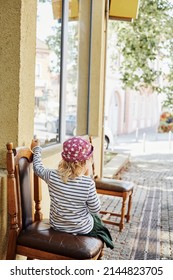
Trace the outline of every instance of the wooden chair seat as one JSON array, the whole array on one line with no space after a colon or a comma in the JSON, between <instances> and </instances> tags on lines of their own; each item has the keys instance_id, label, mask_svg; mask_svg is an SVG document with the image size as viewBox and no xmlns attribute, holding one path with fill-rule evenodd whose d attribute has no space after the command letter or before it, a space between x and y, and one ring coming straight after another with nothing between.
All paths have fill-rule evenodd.
<instances>
[{"instance_id":1,"label":"wooden chair seat","mask_svg":"<svg viewBox=\"0 0 173 280\"><path fill-rule=\"evenodd\" d=\"M105 223L119 226L119 232L120 230L121 232L124 227L124 219L125 221L125 218L128 223L130 219L130 214L132 202L132 197L134 184L131 182L113 179L105 178L101 178L95 177L95 181L96 185L97 193L101 194L106 195L114 196L122 198L122 200L121 213L112 212L106 211L101 211L100 213L105 215L102 219ZM111 220L111 216L115 216L120 217L120 222L115 222ZM127 214L126 211L126 205L128 199L128 203Z\"/></svg>"},{"instance_id":2,"label":"wooden chair seat","mask_svg":"<svg viewBox=\"0 0 173 280\"><path fill-rule=\"evenodd\" d=\"M34 258L37 250L37 258L44 258L43 253L46 252L52 254L52 258L56 259L56 255L60 256L62 260L63 258L74 259L93 259L100 254L100 249L103 245L101 240L93 237L78 235L69 234L64 232L56 231L51 228L47 219L43 219L42 221L35 222L28 226L25 230L21 231L18 237L17 244L17 253L22 255L26 255L28 251L32 250L34 253ZM33 257L31 254L30 252L30 257ZM44 255L47 256L47 254Z\"/></svg>"},{"instance_id":3,"label":"wooden chair seat","mask_svg":"<svg viewBox=\"0 0 173 280\"><path fill-rule=\"evenodd\" d=\"M98 191L101 190L113 191L120 192L128 192L133 190L134 184L132 182L120 180L105 178L96 178L95 183L96 181L96 186Z\"/></svg>"},{"instance_id":4,"label":"wooden chair seat","mask_svg":"<svg viewBox=\"0 0 173 280\"><path fill-rule=\"evenodd\" d=\"M86 260L97 259L102 255L103 243L100 239L82 235L75 235L53 230L50 226L48 220L44 219L41 210L41 180L33 172L32 163L33 155L30 149L26 147L20 147L13 150L13 144L9 143L7 146L7 172L8 170L7 182L8 212L10 223L8 242L7 255L6 259L10 260L16 258L16 254L22 255L27 257L27 259L48 259L65 260L63 259Z\"/></svg>"}]
</instances>

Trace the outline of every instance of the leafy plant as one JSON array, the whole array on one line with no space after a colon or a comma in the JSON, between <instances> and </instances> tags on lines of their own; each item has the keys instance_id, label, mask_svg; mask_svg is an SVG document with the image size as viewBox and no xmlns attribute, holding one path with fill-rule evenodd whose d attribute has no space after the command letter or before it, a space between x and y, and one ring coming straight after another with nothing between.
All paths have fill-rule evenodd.
<instances>
[{"instance_id":1,"label":"leafy plant","mask_svg":"<svg viewBox=\"0 0 173 280\"><path fill-rule=\"evenodd\" d=\"M122 57L119 70L121 75L121 80L123 84L124 88L129 88L143 92L147 89L160 93L164 93L167 98L164 105L168 106L173 105L172 95L173 91L173 57L172 53L173 47L173 41L172 37L173 31L173 5L167 0L140 0L139 14L137 19L132 22L110 22L110 30L109 43L114 37L114 43L118 49L118 52L121 53ZM111 67L115 70L116 64L112 63ZM169 70L163 66L168 65ZM115 60L114 54L111 58ZM161 79L163 82L163 87L160 81ZM116 32L116 36L112 35ZM108 46L112 47L110 43Z\"/></svg>"}]
</instances>

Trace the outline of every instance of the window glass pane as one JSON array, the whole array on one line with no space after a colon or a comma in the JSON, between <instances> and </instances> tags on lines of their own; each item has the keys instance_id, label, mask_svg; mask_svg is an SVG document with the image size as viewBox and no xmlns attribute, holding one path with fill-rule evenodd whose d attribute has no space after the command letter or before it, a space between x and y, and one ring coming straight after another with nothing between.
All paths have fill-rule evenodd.
<instances>
[{"instance_id":1,"label":"window glass pane","mask_svg":"<svg viewBox=\"0 0 173 280\"><path fill-rule=\"evenodd\" d=\"M60 55L61 33L61 22L53 18L52 2L48 0L44 1L38 0L37 3L37 27L36 50L36 57L35 80L35 106L34 129L34 133L41 141L42 145L58 141L59 104L59 92L60 84L59 86L60 68Z\"/></svg>"},{"instance_id":2,"label":"window glass pane","mask_svg":"<svg viewBox=\"0 0 173 280\"><path fill-rule=\"evenodd\" d=\"M84 115L87 123L86 113L88 115L88 100L87 96L88 92L88 85L90 37L90 1L85 2L77 0L64 0L63 4L64 10L63 22L62 19L62 1L37 0L38 9L37 10L37 37L36 54L35 77L36 81L35 86L35 108L34 133L41 141L43 145L59 142L59 139L63 140L65 138L76 135L77 129L77 121L79 125L77 117L77 112L81 106L81 103L86 104L81 108L85 108L80 115L80 123ZM87 134L87 124L84 124L84 128L80 129L79 134ZM85 89L80 92L80 103L78 95L79 88ZM79 56L80 58L80 68L82 66L79 79ZM83 80L86 85L81 87ZM63 43L60 42L63 37ZM61 56L61 47L63 51ZM62 69L59 68L63 65ZM68 5L68 10L66 9Z\"/></svg>"},{"instance_id":3,"label":"window glass pane","mask_svg":"<svg viewBox=\"0 0 173 280\"><path fill-rule=\"evenodd\" d=\"M82 135L88 133L89 96L90 94L89 88L90 62L90 52L91 36L90 32L91 28L91 20L90 16L91 8L91 1L75 0L69 0L68 27L67 64L67 76L66 83L67 81L66 96L66 137L78 134Z\"/></svg>"},{"instance_id":4,"label":"window glass pane","mask_svg":"<svg viewBox=\"0 0 173 280\"><path fill-rule=\"evenodd\" d=\"M77 106L78 84L78 68L79 46L79 9L80 1L76 0L71 0L73 1L69 1L68 25L68 32L67 55L67 73L66 100L66 137L72 136L76 135L77 121Z\"/></svg>"}]
</instances>

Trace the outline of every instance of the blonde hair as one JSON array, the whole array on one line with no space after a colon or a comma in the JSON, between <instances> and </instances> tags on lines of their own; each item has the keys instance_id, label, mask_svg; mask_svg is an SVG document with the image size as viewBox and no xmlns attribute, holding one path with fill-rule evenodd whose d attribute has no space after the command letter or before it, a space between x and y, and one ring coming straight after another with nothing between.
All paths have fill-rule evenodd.
<instances>
[{"instance_id":1,"label":"blonde hair","mask_svg":"<svg viewBox=\"0 0 173 280\"><path fill-rule=\"evenodd\" d=\"M86 165L86 161L76 162L68 162L62 159L59 164L58 167L58 173L65 184L68 180L69 179L74 179L79 176L83 174L85 174L86 170L87 170Z\"/></svg>"}]
</instances>

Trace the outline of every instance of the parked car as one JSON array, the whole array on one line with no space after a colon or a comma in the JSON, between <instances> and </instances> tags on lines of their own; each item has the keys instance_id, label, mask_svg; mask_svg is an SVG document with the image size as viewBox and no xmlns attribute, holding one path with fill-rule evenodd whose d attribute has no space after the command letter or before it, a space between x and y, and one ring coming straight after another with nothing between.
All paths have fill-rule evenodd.
<instances>
[{"instance_id":1,"label":"parked car","mask_svg":"<svg viewBox=\"0 0 173 280\"><path fill-rule=\"evenodd\" d=\"M59 119L50 114L47 115L43 113L39 113L41 114L36 114L34 120L35 127L39 130L41 130L45 131L45 130L50 133L58 133L59 125ZM66 134L69 135L75 135L76 133L76 116L73 114L68 114L66 117Z\"/></svg>"},{"instance_id":2,"label":"parked car","mask_svg":"<svg viewBox=\"0 0 173 280\"><path fill-rule=\"evenodd\" d=\"M76 134L76 116L72 114L68 114L66 117L66 133L67 135L71 135L72 136ZM59 127L59 119L57 118L53 118L55 119L48 119L45 125L46 128L48 132L57 133L58 133Z\"/></svg>"},{"instance_id":3,"label":"parked car","mask_svg":"<svg viewBox=\"0 0 173 280\"><path fill-rule=\"evenodd\" d=\"M51 115L40 114L35 116L35 121L34 119L35 124L39 130L46 130L51 133L55 133L58 134L59 124L59 119ZM68 135L72 136L76 135L76 115L74 114L68 114L66 117L66 135ZM112 145L113 145L113 138L112 134L110 130L106 125L104 129L105 135L104 148L107 149Z\"/></svg>"},{"instance_id":4,"label":"parked car","mask_svg":"<svg viewBox=\"0 0 173 280\"><path fill-rule=\"evenodd\" d=\"M76 134L76 115L70 114L66 116L66 133L67 135L71 135L75 136Z\"/></svg>"}]
</instances>

